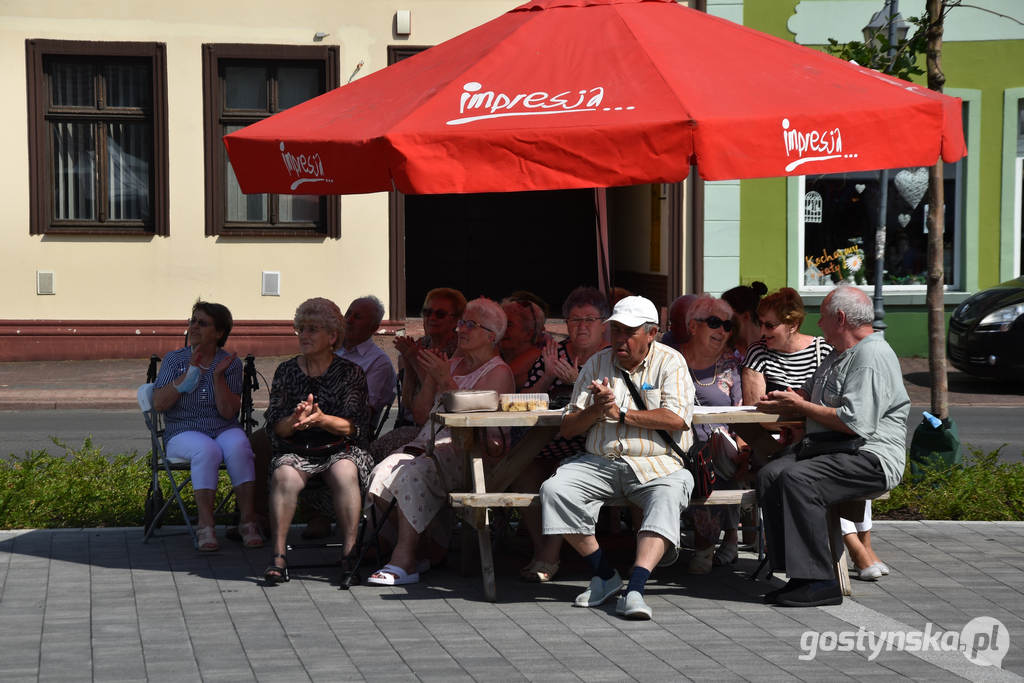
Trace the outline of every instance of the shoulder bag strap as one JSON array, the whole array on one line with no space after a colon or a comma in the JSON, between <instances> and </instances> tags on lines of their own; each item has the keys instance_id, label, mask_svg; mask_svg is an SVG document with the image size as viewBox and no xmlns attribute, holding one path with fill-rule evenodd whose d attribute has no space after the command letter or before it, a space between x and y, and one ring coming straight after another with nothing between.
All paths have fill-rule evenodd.
<instances>
[{"instance_id":1,"label":"shoulder bag strap","mask_svg":"<svg viewBox=\"0 0 1024 683\"><path fill-rule=\"evenodd\" d=\"M631 380L626 372L621 368L617 368L632 397L635 404L642 410L647 410L646 404L635 385ZM690 461L689 457L674 440L666 430L655 430L678 456L682 458L684 463L688 466Z\"/></svg>"},{"instance_id":2,"label":"shoulder bag strap","mask_svg":"<svg viewBox=\"0 0 1024 683\"><path fill-rule=\"evenodd\" d=\"M815 337L816 355L816 365L820 367L821 361L821 337Z\"/></svg>"}]
</instances>

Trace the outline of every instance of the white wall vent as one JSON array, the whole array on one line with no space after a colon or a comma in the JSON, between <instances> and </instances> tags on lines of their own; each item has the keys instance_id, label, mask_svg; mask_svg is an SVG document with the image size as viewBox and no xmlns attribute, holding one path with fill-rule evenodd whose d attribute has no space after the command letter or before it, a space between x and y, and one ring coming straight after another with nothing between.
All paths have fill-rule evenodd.
<instances>
[{"instance_id":1,"label":"white wall vent","mask_svg":"<svg viewBox=\"0 0 1024 683\"><path fill-rule=\"evenodd\" d=\"M280 296L280 271L262 271L262 287L261 292L262 296Z\"/></svg>"},{"instance_id":2,"label":"white wall vent","mask_svg":"<svg viewBox=\"0 0 1024 683\"><path fill-rule=\"evenodd\" d=\"M38 295L55 295L55 275L53 271L36 271L36 287Z\"/></svg>"}]
</instances>

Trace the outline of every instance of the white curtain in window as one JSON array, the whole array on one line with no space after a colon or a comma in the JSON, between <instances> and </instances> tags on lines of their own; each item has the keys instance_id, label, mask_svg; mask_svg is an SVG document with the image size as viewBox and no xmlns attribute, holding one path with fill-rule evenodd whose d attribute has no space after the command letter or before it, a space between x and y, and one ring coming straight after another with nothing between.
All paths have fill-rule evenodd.
<instances>
[{"instance_id":1,"label":"white curtain in window","mask_svg":"<svg viewBox=\"0 0 1024 683\"><path fill-rule=\"evenodd\" d=\"M110 220L145 220L149 214L149 194L151 161L150 156L151 145L149 126L138 123L112 123L107 125L108 183L108 211Z\"/></svg>"},{"instance_id":2,"label":"white curtain in window","mask_svg":"<svg viewBox=\"0 0 1024 683\"><path fill-rule=\"evenodd\" d=\"M91 124L58 122L51 127L53 137L54 205L54 217L58 220L96 220L95 183L95 129Z\"/></svg>"}]
</instances>

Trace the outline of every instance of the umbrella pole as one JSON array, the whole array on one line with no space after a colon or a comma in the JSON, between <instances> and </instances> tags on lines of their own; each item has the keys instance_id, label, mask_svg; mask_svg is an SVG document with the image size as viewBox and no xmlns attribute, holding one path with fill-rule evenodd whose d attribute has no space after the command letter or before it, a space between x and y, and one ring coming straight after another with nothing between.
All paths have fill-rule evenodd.
<instances>
[{"instance_id":1,"label":"umbrella pole","mask_svg":"<svg viewBox=\"0 0 1024 683\"><path fill-rule=\"evenodd\" d=\"M609 302L612 303L612 290L613 286L609 258L607 212L607 188L595 188L596 241L597 251L598 279L599 289L604 292Z\"/></svg>"}]
</instances>

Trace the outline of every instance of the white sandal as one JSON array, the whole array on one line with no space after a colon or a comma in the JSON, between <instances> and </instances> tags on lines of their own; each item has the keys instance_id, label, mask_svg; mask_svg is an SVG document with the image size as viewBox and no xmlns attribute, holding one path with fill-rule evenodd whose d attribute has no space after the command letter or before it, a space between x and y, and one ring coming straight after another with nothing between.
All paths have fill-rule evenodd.
<instances>
[{"instance_id":1,"label":"white sandal","mask_svg":"<svg viewBox=\"0 0 1024 683\"><path fill-rule=\"evenodd\" d=\"M214 527L210 526L201 526L196 528L196 546L198 551L203 552L213 552L219 550L219 544L216 538Z\"/></svg>"},{"instance_id":2,"label":"white sandal","mask_svg":"<svg viewBox=\"0 0 1024 683\"><path fill-rule=\"evenodd\" d=\"M397 565L387 564L375 572L366 579L367 584L392 586L418 583L420 578L419 572L409 573Z\"/></svg>"}]
</instances>

